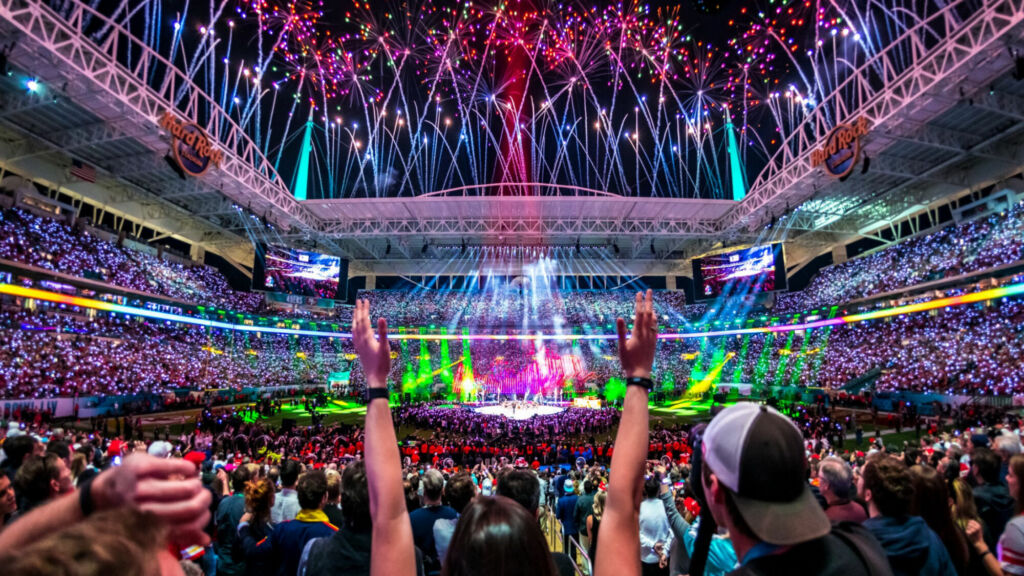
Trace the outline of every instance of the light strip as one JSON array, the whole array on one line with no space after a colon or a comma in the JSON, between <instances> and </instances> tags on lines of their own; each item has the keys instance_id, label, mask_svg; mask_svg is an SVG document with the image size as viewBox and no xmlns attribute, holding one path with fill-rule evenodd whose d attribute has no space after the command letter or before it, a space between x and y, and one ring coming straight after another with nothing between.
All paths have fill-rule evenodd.
<instances>
[{"instance_id":1,"label":"light strip","mask_svg":"<svg viewBox=\"0 0 1024 576\"><path fill-rule=\"evenodd\" d=\"M963 295L948 297L869 312L826 319L805 323L716 331L659 334L658 339L673 340L784 332L813 329L891 317L1015 296L1024 295L1024 283L1020 283ZM0 283L0 293L20 297L178 323L246 332L350 339L351 333L243 325L114 304L108 302L4 283ZM617 340L616 334L517 334L509 335L403 334L389 334L389 340L479 340L504 341L549 340L555 341L578 340Z\"/></svg>"}]
</instances>

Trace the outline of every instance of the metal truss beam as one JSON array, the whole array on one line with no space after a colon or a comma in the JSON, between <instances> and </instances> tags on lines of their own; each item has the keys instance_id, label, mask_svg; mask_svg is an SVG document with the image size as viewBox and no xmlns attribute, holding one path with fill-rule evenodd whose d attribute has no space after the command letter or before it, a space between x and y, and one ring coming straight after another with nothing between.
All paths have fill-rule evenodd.
<instances>
[{"instance_id":1,"label":"metal truss beam","mask_svg":"<svg viewBox=\"0 0 1024 576\"><path fill-rule=\"evenodd\" d=\"M260 149L225 111L176 67L120 26L79 0L68 0L66 17L60 16L42 2L23 0L0 0L0 16L22 32L18 47L10 59L29 70L47 56L55 57L70 83L85 79L103 89L94 102L96 109L110 109L112 99L140 125L149 127L156 134L158 120L166 110L173 110L189 119L208 118L203 128L225 154L219 172L226 176L223 192L242 204L254 199L263 208L270 207L301 227L315 230L317 221L293 197ZM94 42L87 26L95 27L99 21L109 26L108 35L99 43ZM127 53L132 54L133 69L122 66L120 58ZM78 103L92 110L88 102Z\"/></svg>"},{"instance_id":2,"label":"metal truss beam","mask_svg":"<svg viewBox=\"0 0 1024 576\"><path fill-rule=\"evenodd\" d=\"M461 219L371 220L326 223L321 230L324 234L337 238L346 238L351 236L374 237L394 237L425 236L430 237L482 235L491 236L544 236L557 235L578 236L655 237L678 236L708 236L718 233L711 221L660 221L577 219L529 219L513 220L466 218Z\"/></svg>"},{"instance_id":3,"label":"metal truss beam","mask_svg":"<svg viewBox=\"0 0 1024 576\"><path fill-rule=\"evenodd\" d=\"M751 192L738 207L722 218L720 226L723 231L748 226L756 222L758 214L783 197L795 204L800 203L814 191L806 182L815 176L816 169L810 165L811 152L834 126L864 116L873 126L884 127L889 122L906 118L915 119L915 112L927 113L929 98L940 98L935 93L948 91L946 84L958 75L963 75L971 65L978 66L998 53L996 58L1006 56L1002 39L1012 32L1018 33L1024 18L1024 0L986 0L980 9L964 22L957 14L961 2L952 2L907 33L858 69L810 113L801 127L788 137L755 182ZM910 67L896 66L890 56L898 51L902 54L912 54ZM944 31L943 40L931 47L924 40L936 30Z\"/></svg>"}]
</instances>

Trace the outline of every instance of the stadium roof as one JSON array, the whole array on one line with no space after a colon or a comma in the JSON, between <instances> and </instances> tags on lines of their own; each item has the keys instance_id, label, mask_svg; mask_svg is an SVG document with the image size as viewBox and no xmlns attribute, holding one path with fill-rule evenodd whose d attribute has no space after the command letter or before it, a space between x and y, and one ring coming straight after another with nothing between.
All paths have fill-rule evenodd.
<instances>
[{"instance_id":1,"label":"stadium roof","mask_svg":"<svg viewBox=\"0 0 1024 576\"><path fill-rule=\"evenodd\" d=\"M989 8L924 53L912 67L883 83L869 64L835 92L835 102L823 102L768 164L743 201L624 197L593 190L541 184L463 188L414 197L296 201L257 148L226 119L209 119L221 128L209 130L226 153L225 165L201 177L183 179L167 160L170 136L157 125L162 110L196 111L203 94L180 84L156 90L145 80L160 62L156 54L133 70L115 62L117 41L97 46L43 6L22 7L12 0L0 0L0 40L18 42L5 53L13 74L0 80L0 166L93 205L248 265L254 240L286 242L338 253L357 261L355 269L371 272L435 260L422 246L617 246L618 258L637 273L682 271L674 262L723 245L785 239L791 264L804 262L839 242L870 234L887 223L1017 175L1024 165L1024 85L1021 59L1024 13L1020 0L987 1ZM866 115L872 123L861 152L867 159L843 182L811 165L810 155L838 120L851 121ZM99 168L95 184L67 175L73 159ZM28 75L39 83L34 91L26 88ZM171 102L175 94L187 94L186 102Z\"/></svg>"}]
</instances>

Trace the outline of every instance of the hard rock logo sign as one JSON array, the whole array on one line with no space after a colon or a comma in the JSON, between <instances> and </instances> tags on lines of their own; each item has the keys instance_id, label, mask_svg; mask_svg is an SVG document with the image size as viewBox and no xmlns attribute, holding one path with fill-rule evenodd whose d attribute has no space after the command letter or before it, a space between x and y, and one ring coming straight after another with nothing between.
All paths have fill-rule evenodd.
<instances>
[{"instance_id":1,"label":"hard rock logo sign","mask_svg":"<svg viewBox=\"0 0 1024 576\"><path fill-rule=\"evenodd\" d=\"M174 158L185 173L198 177L205 173L211 164L219 167L223 159L223 152L214 148L210 140L202 130L194 123L183 121L167 110L160 120L159 125L170 133L172 137L172 147Z\"/></svg>"},{"instance_id":2,"label":"hard rock logo sign","mask_svg":"<svg viewBox=\"0 0 1024 576\"><path fill-rule=\"evenodd\" d=\"M840 124L831 130L825 140L825 145L811 152L811 164L813 168L824 164L825 171L832 176L841 179L849 175L854 168L860 156L860 139L868 134L870 127L869 121L864 116L849 124Z\"/></svg>"}]
</instances>

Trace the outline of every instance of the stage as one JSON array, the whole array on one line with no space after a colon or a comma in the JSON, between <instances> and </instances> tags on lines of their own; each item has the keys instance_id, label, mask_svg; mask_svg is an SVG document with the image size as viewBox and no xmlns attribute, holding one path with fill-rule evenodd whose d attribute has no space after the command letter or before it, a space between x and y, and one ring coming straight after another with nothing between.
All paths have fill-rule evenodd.
<instances>
[{"instance_id":1,"label":"stage","mask_svg":"<svg viewBox=\"0 0 1024 576\"><path fill-rule=\"evenodd\" d=\"M497 416L503 416L509 419L516 420L527 420L535 416L545 416L557 414L563 412L566 408L566 406L555 405L551 404L540 404L533 402L502 402L504 403L483 405L471 407L473 411L481 414Z\"/></svg>"}]
</instances>

